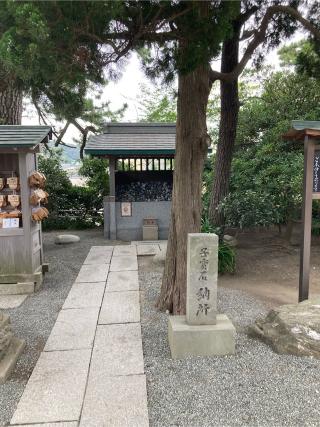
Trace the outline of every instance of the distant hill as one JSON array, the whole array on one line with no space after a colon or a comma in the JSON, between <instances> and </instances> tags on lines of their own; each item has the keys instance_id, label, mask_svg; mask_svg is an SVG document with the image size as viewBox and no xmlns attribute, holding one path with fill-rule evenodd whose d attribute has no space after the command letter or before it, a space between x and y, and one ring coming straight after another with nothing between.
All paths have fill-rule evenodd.
<instances>
[{"instance_id":1,"label":"distant hill","mask_svg":"<svg viewBox=\"0 0 320 427\"><path fill-rule=\"evenodd\" d=\"M79 162L80 158L79 149L79 147L72 148L64 146L59 146L62 148L63 156L62 154L63 162L67 165L74 165L74 164Z\"/></svg>"}]
</instances>

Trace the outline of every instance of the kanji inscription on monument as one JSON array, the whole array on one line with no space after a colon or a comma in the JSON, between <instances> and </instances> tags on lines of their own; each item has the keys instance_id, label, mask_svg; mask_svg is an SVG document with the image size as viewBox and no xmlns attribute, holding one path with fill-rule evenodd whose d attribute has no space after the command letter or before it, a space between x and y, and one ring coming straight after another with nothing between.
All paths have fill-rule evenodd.
<instances>
[{"instance_id":1,"label":"kanji inscription on monument","mask_svg":"<svg viewBox=\"0 0 320 427\"><path fill-rule=\"evenodd\" d=\"M186 318L187 323L191 325L212 325L216 324L217 305L217 283L218 261L218 236L214 234L194 233L188 235L187 275L187 295Z\"/></svg>"}]
</instances>

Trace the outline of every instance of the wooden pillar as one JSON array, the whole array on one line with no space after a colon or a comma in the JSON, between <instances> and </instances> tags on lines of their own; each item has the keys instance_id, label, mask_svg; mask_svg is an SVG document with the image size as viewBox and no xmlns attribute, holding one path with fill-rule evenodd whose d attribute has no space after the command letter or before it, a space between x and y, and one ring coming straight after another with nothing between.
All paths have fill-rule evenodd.
<instances>
[{"instance_id":1,"label":"wooden pillar","mask_svg":"<svg viewBox=\"0 0 320 427\"><path fill-rule=\"evenodd\" d=\"M303 233L302 238L302 243L300 251L300 264L299 287L299 302L308 299L309 293L310 258L311 246L312 209L313 178L313 164L314 160L315 144L313 141L309 141L306 135L304 143L304 180L302 214Z\"/></svg>"},{"instance_id":2,"label":"wooden pillar","mask_svg":"<svg viewBox=\"0 0 320 427\"><path fill-rule=\"evenodd\" d=\"M109 195L111 196L115 196L115 157L111 156L109 158L109 190L110 188Z\"/></svg>"}]
</instances>

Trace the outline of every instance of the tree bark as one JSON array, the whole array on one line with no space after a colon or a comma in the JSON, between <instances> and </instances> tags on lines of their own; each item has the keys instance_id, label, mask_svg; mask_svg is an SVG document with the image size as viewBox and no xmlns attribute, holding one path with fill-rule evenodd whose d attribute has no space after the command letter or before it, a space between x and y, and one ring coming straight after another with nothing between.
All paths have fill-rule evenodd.
<instances>
[{"instance_id":1,"label":"tree bark","mask_svg":"<svg viewBox=\"0 0 320 427\"><path fill-rule=\"evenodd\" d=\"M185 314L186 308L186 283L187 239L188 233L199 232L201 225L201 203L202 173L210 139L207 133L206 118L206 110L211 86L209 76L209 66L201 65L191 72L185 75L178 74L178 93L177 116L176 145L175 164L171 219L165 267L160 295L156 306L161 310L168 310L174 314L179 315Z\"/></svg>"},{"instance_id":2,"label":"tree bark","mask_svg":"<svg viewBox=\"0 0 320 427\"><path fill-rule=\"evenodd\" d=\"M22 116L22 103L23 95L22 91L17 84L16 79L8 74L0 71L0 80L1 78L0 87L0 125L17 125L21 124Z\"/></svg>"},{"instance_id":3,"label":"tree bark","mask_svg":"<svg viewBox=\"0 0 320 427\"><path fill-rule=\"evenodd\" d=\"M214 178L209 209L209 216L212 223L217 226L223 226L225 219L223 213L218 209L219 205L227 195L229 190L229 181L231 170L231 164L235 144L239 107L238 84L237 78L230 82L220 80L221 100L221 111L219 131L219 139L217 147L214 170ZM223 43L221 66L221 72L226 73L230 72L235 68L238 63L239 49L239 30L235 29L233 37Z\"/></svg>"}]
</instances>

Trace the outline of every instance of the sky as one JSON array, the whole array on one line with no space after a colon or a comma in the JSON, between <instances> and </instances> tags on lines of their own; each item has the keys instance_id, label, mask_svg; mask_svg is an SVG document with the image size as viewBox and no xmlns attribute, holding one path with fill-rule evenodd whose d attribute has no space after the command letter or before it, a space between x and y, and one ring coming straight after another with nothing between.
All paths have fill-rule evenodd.
<instances>
[{"instance_id":1,"label":"sky","mask_svg":"<svg viewBox=\"0 0 320 427\"><path fill-rule=\"evenodd\" d=\"M111 109L115 110L122 107L124 103L128 103L128 107L123 117L122 121L134 122L138 120L139 101L141 90L141 85L147 85L152 87L152 84L146 76L141 68L138 57L134 52L129 59L127 64L123 71L122 77L116 82L109 82L107 86L104 89L102 99L110 102ZM39 124L38 117L36 111L28 103L28 107L23 115L22 124ZM274 49L266 55L265 63L272 66L276 69L279 68L279 60L277 54L278 49ZM64 140L69 143L72 141L73 137L76 137L78 133L75 128L70 128L65 137ZM305 35L301 32L297 32L294 37L282 45L289 44L300 39ZM219 70L219 61L215 61L212 65L214 69Z\"/></svg>"}]
</instances>

